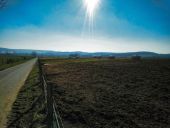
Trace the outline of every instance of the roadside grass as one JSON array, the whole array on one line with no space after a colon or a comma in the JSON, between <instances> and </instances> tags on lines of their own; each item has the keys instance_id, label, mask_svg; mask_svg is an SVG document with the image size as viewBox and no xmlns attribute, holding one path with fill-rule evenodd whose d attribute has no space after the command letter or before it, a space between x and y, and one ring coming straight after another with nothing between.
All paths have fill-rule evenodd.
<instances>
[{"instance_id":1,"label":"roadside grass","mask_svg":"<svg viewBox=\"0 0 170 128\"><path fill-rule=\"evenodd\" d=\"M5 55L0 55L0 71L1 71L10 67L23 63L28 60L32 58L31 56L19 56Z\"/></svg>"},{"instance_id":2,"label":"roadside grass","mask_svg":"<svg viewBox=\"0 0 170 128\"><path fill-rule=\"evenodd\" d=\"M36 65L31 72L28 78L25 83L25 84L21 89L17 97L17 98L12 107L12 109L8 117L8 119L7 128L25 128L29 127L36 128L40 128L38 127L45 128L46 126L46 115L43 92L39 79L39 73L38 66Z\"/></svg>"}]
</instances>

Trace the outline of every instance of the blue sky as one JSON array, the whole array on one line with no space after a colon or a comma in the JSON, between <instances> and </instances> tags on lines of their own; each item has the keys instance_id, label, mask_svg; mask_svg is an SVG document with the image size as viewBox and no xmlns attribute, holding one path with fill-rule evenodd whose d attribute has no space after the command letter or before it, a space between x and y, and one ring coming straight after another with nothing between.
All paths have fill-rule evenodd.
<instances>
[{"instance_id":1,"label":"blue sky","mask_svg":"<svg viewBox=\"0 0 170 128\"><path fill-rule=\"evenodd\" d=\"M162 53L170 53L170 0L105 0L101 0L100 4L96 10L94 17L93 32L88 32L88 23L85 22L86 14L86 10L83 4L83 0L14 0L6 5L6 7L0 10L0 47L32 49L38 49L62 51L84 51L91 52L102 51L117 52L140 51L150 51Z\"/></svg>"}]
</instances>

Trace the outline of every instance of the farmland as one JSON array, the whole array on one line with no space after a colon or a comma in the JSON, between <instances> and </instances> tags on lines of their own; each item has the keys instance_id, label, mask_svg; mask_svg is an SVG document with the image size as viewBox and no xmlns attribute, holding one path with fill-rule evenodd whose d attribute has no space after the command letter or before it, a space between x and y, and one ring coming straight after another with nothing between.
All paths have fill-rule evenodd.
<instances>
[{"instance_id":1,"label":"farmland","mask_svg":"<svg viewBox=\"0 0 170 128\"><path fill-rule=\"evenodd\" d=\"M170 60L159 59L149 60L144 60L136 61L125 59L55 59L43 59L44 66L47 76L48 81L52 81L54 85L53 92L54 96L59 108L59 111L63 120L65 128L135 128L169 128L170 126Z\"/></svg>"},{"instance_id":2,"label":"farmland","mask_svg":"<svg viewBox=\"0 0 170 128\"><path fill-rule=\"evenodd\" d=\"M123 59L93 58L75 59L53 58L46 58L41 60L43 64L43 67L47 77L48 82L53 85L53 95L58 106L58 109L63 121L64 128L170 128L170 85L170 60L166 59L155 59L137 60ZM12 110L8 118L8 122L7 124L9 128L22 127L47 127L46 109L44 95L39 79L38 71L38 67L35 66L24 85L21 89L13 105Z\"/></svg>"}]
</instances>

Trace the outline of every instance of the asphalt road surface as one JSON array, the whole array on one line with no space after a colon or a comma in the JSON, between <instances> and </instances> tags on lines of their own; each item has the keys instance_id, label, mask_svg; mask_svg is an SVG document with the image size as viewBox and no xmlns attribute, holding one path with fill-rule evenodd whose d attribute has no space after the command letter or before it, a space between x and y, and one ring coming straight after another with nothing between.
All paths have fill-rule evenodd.
<instances>
[{"instance_id":1,"label":"asphalt road surface","mask_svg":"<svg viewBox=\"0 0 170 128\"><path fill-rule=\"evenodd\" d=\"M16 98L18 93L20 89L24 83L33 67L37 60L38 59L33 59L24 63L7 69L2 71L0 71L0 128L5 128L5 125L7 120L7 116L9 113L11 109L11 107Z\"/></svg>"}]
</instances>

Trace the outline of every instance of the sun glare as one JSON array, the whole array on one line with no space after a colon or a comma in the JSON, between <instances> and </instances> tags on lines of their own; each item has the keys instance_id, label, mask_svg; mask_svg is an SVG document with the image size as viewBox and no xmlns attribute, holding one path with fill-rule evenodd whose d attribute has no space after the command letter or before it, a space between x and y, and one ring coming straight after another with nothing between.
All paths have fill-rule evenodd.
<instances>
[{"instance_id":1,"label":"sun glare","mask_svg":"<svg viewBox=\"0 0 170 128\"><path fill-rule=\"evenodd\" d=\"M95 17L97 9L97 7L98 9L102 0L81 0L83 1L83 5L86 11L85 13L86 13L84 22L83 31L82 33L87 32L89 32L85 34L89 34L90 38L93 37L94 33L95 25Z\"/></svg>"},{"instance_id":2,"label":"sun glare","mask_svg":"<svg viewBox=\"0 0 170 128\"><path fill-rule=\"evenodd\" d=\"M99 4L100 0L84 0L85 7L87 8L87 12L89 17L93 17L94 13L97 8Z\"/></svg>"}]
</instances>

